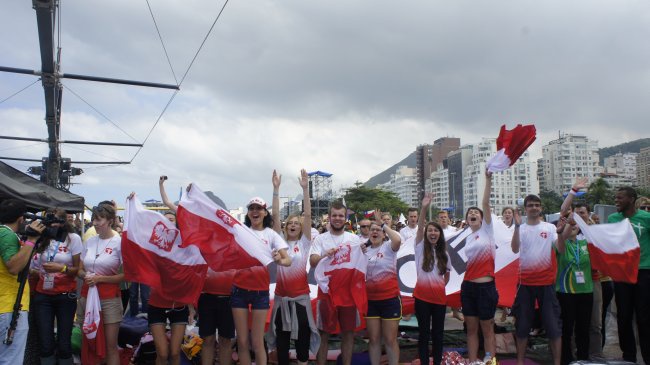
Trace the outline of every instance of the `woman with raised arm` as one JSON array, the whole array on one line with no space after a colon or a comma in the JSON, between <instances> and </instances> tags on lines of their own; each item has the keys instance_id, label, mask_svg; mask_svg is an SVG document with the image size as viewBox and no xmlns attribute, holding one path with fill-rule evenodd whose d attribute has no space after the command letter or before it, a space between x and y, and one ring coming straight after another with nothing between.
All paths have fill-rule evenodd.
<instances>
[{"instance_id":1,"label":"woman with raised arm","mask_svg":"<svg viewBox=\"0 0 650 365\"><path fill-rule=\"evenodd\" d=\"M417 278L413 296L415 300L415 312L418 323L419 335L418 340L418 353L421 364L429 364L429 339L432 338L433 365L440 365L442 360L444 324L446 309L446 294L445 287L449 280L451 268L450 260L447 251L443 229L438 223L430 222L425 224L425 220L432 198L431 194L426 194L422 201L421 209L415 241L415 257Z\"/></svg>"},{"instance_id":2,"label":"woman with raised arm","mask_svg":"<svg viewBox=\"0 0 650 365\"><path fill-rule=\"evenodd\" d=\"M100 204L93 208L91 219L97 235L90 237L86 242L86 247L82 254L78 274L84 281L81 292L79 304L82 308L86 308L86 299L89 287L96 286L99 294L106 347L106 365L118 365L120 362L117 344L119 328L123 313L119 283L125 278L122 272L121 238L113 232L112 227L116 219L116 210L112 204ZM85 342L85 335L81 339Z\"/></svg>"},{"instance_id":3,"label":"woman with raised arm","mask_svg":"<svg viewBox=\"0 0 650 365\"><path fill-rule=\"evenodd\" d=\"M234 322L237 335L239 362L244 365L251 365L251 359L248 351L249 345L249 328L248 324L249 306L252 310L252 319L250 331L250 342L255 353L255 364L267 365L267 355L264 343L264 332L267 312L270 306L269 293L270 278L268 268L261 265L236 271L234 276L231 297L231 303ZM254 197L247 204L247 213L244 223L273 251L273 259L278 265L291 266L291 260L287 252L288 245L277 232L272 229L273 219L267 209L266 203L261 197Z\"/></svg>"},{"instance_id":4,"label":"woman with raised arm","mask_svg":"<svg viewBox=\"0 0 650 365\"><path fill-rule=\"evenodd\" d=\"M375 221L370 224L370 235L364 251L368 261L366 276L366 288L368 300L368 310L366 318L366 325L369 338L369 352L371 363L375 365L380 363L382 339L385 346L389 364L394 365L398 364L399 358L399 346L397 340L399 322L402 317L402 307L397 275L397 253L401 244L401 238L398 232L394 231L388 223L382 221L379 210L375 208Z\"/></svg>"},{"instance_id":5,"label":"woman with raised arm","mask_svg":"<svg viewBox=\"0 0 650 365\"><path fill-rule=\"evenodd\" d=\"M290 364L289 353L291 339L295 341L296 356L299 364L307 364L310 348L315 355L320 344L320 337L311 311L310 291L306 269L311 245L311 207L308 189L308 178L306 170L302 169L298 180L303 192L303 202L304 216L293 214L287 217L284 231L281 230L279 197L279 189L281 182L281 176L274 171L273 176L273 207L272 214L274 222L274 228L279 234L283 234L288 244L288 254L291 259L291 265L287 267L278 266L277 270L274 302L269 329L266 336L270 349L277 348L278 363L281 365Z\"/></svg>"},{"instance_id":6,"label":"woman with raised arm","mask_svg":"<svg viewBox=\"0 0 650 365\"><path fill-rule=\"evenodd\" d=\"M467 340L470 363L478 360L479 337L478 332L480 327L484 338L485 354L483 360L486 364L492 365L496 364L495 354L496 350L494 327L494 317L499 297L495 286L495 258L496 250L490 205L491 183L492 173L486 170L485 177L485 185L482 202L482 210L477 207L469 207L464 217L472 232L466 239L465 251L467 258L467 266L463 282L461 286L461 303L467 329Z\"/></svg>"}]
</instances>

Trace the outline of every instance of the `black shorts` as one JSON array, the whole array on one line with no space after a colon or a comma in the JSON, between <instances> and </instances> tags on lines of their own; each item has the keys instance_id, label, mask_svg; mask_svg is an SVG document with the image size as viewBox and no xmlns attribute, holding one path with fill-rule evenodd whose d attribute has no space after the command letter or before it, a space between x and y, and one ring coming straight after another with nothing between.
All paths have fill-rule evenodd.
<instances>
[{"instance_id":1,"label":"black shorts","mask_svg":"<svg viewBox=\"0 0 650 365\"><path fill-rule=\"evenodd\" d=\"M561 309L556 294L555 285L538 286L520 285L518 289L512 309L512 312L516 320L515 324L516 334L517 338L527 338L530 330L532 328L535 314L535 306L536 300L539 305L543 326L546 332L547 338L554 339L561 337L562 331Z\"/></svg>"},{"instance_id":2,"label":"black shorts","mask_svg":"<svg viewBox=\"0 0 650 365\"><path fill-rule=\"evenodd\" d=\"M198 316L199 336L203 338L214 335L216 330L218 330L218 336L226 338L234 338L235 331L231 307L230 296L217 295L205 293L202 293L198 302Z\"/></svg>"},{"instance_id":3,"label":"black shorts","mask_svg":"<svg viewBox=\"0 0 650 365\"><path fill-rule=\"evenodd\" d=\"M382 300L368 300L368 310L366 318L379 318L385 320L400 320L402 317L402 311L401 296L391 298Z\"/></svg>"},{"instance_id":4,"label":"black shorts","mask_svg":"<svg viewBox=\"0 0 650 365\"><path fill-rule=\"evenodd\" d=\"M186 325L188 322L189 314L189 310L188 306L179 307L175 308L161 308L150 305L149 304L147 313L148 315L148 322L150 326L158 324L161 325L166 325L168 320L171 325L177 324L181 324Z\"/></svg>"},{"instance_id":5,"label":"black shorts","mask_svg":"<svg viewBox=\"0 0 650 365\"><path fill-rule=\"evenodd\" d=\"M494 281L479 283L468 281L463 281L461 285L461 297L462 311L465 316L475 317L479 317L479 320L489 320L494 318L495 313L499 297Z\"/></svg>"}]
</instances>

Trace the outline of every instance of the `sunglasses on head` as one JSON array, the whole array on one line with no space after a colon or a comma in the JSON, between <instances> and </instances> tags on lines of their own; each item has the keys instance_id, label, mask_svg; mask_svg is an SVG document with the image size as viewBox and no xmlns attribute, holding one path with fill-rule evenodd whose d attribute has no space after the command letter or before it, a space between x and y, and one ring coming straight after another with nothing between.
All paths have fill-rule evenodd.
<instances>
[{"instance_id":1,"label":"sunglasses on head","mask_svg":"<svg viewBox=\"0 0 650 365\"><path fill-rule=\"evenodd\" d=\"M646 211L650 211L650 205L643 205L638 208Z\"/></svg>"}]
</instances>

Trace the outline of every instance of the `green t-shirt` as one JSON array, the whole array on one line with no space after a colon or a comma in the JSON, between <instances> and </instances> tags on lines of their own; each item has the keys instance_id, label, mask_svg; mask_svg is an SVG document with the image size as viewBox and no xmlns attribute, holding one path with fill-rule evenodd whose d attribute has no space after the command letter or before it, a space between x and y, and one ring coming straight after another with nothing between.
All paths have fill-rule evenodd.
<instances>
[{"instance_id":1,"label":"green t-shirt","mask_svg":"<svg viewBox=\"0 0 650 365\"><path fill-rule=\"evenodd\" d=\"M636 214L629 218L630 222L640 244L640 260L639 269L650 269L650 213L643 210L637 210ZM608 220L609 223L616 223L621 221L625 218L622 213L616 213L609 215Z\"/></svg>"},{"instance_id":2,"label":"green t-shirt","mask_svg":"<svg viewBox=\"0 0 650 365\"><path fill-rule=\"evenodd\" d=\"M557 267L558 267L556 282L556 291L562 293L574 294L583 293L593 293L593 282L591 272L591 264L586 240L566 240L566 248L564 253L559 253L556 248Z\"/></svg>"},{"instance_id":3,"label":"green t-shirt","mask_svg":"<svg viewBox=\"0 0 650 365\"><path fill-rule=\"evenodd\" d=\"M6 264L13 256L17 254L20 249L20 242L14 231L5 226L0 226L0 309L0 313L8 313L13 311L13 307L18 290L19 283L17 281L17 276L10 273L7 268ZM27 311L29 306L29 285L26 283L21 302L22 304L22 310Z\"/></svg>"},{"instance_id":4,"label":"green t-shirt","mask_svg":"<svg viewBox=\"0 0 650 365\"><path fill-rule=\"evenodd\" d=\"M18 238L14 232L9 228L5 226L0 226L0 257L3 259L3 263L8 261L19 251L20 247L20 243Z\"/></svg>"}]
</instances>

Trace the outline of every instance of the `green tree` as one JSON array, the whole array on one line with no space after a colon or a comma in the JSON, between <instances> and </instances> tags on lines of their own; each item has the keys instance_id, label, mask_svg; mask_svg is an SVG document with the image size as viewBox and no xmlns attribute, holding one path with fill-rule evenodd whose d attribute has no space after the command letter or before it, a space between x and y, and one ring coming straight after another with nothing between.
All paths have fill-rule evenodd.
<instances>
[{"instance_id":1,"label":"green tree","mask_svg":"<svg viewBox=\"0 0 650 365\"><path fill-rule=\"evenodd\" d=\"M544 213L549 214L555 213L559 212L563 201L562 197L554 191L545 190L541 190L539 196L542 201L542 208Z\"/></svg>"},{"instance_id":2,"label":"green tree","mask_svg":"<svg viewBox=\"0 0 650 365\"><path fill-rule=\"evenodd\" d=\"M585 196L587 202L592 206L599 204L606 204L610 205L614 204L614 193L611 188L609 184L603 178L599 178L591 183Z\"/></svg>"},{"instance_id":3,"label":"green tree","mask_svg":"<svg viewBox=\"0 0 650 365\"><path fill-rule=\"evenodd\" d=\"M349 209L355 211L358 219L363 218L363 212L375 209L379 209L382 211L389 211L393 216L393 218L398 218L400 213L405 213L408 208L407 204L400 200L395 193L375 188L371 188L363 186L356 186L348 189L344 197Z\"/></svg>"}]
</instances>

